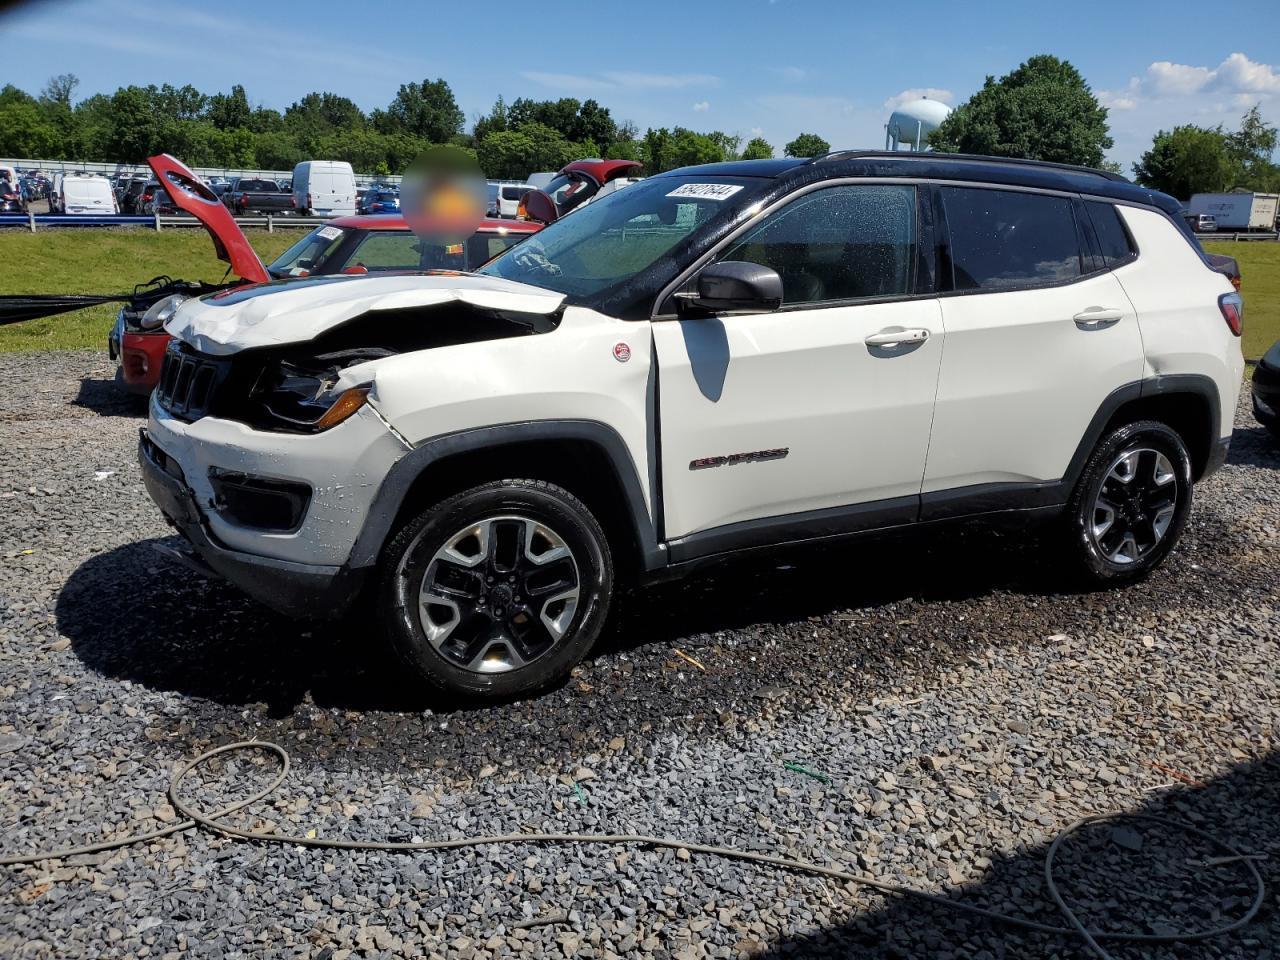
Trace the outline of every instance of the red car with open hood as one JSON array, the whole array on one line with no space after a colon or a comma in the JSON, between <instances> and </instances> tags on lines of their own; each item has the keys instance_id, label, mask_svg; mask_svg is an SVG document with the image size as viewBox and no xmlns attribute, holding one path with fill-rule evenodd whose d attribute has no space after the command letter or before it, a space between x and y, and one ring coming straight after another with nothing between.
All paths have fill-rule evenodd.
<instances>
[{"instance_id":1,"label":"red car with open hood","mask_svg":"<svg viewBox=\"0 0 1280 960\"><path fill-rule=\"evenodd\" d=\"M108 341L111 358L119 361L118 380L131 392L147 395L156 384L169 338L163 326L184 300L231 286L279 281L314 275L383 273L388 271L473 270L543 226L535 221L483 219L475 233L460 244L431 243L416 236L401 216L349 216L331 220L307 233L269 265L262 262L226 207L202 180L174 157L162 154L147 161L177 207L199 219L211 236L218 258L228 263L235 281L216 285L158 277L135 288L133 297L121 307Z\"/></svg>"}]
</instances>

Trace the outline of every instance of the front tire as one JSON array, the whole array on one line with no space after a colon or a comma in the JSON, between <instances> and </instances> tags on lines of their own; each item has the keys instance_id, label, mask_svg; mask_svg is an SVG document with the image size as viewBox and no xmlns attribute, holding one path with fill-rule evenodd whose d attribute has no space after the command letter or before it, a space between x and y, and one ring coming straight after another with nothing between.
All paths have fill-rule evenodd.
<instances>
[{"instance_id":1,"label":"front tire","mask_svg":"<svg viewBox=\"0 0 1280 960\"><path fill-rule=\"evenodd\" d=\"M1070 500L1067 513L1069 542L1084 578L1097 585L1117 585L1141 580L1164 560L1181 535L1193 500L1191 459L1180 435L1164 424L1156 421L1142 421L1121 426L1105 435L1086 464Z\"/></svg>"},{"instance_id":2,"label":"front tire","mask_svg":"<svg viewBox=\"0 0 1280 960\"><path fill-rule=\"evenodd\" d=\"M598 522L583 503L565 489L539 480L503 480L468 489L431 507L402 527L386 549L378 601L389 638L397 654L433 687L468 697L501 698L539 690L564 677L589 651L605 622L613 584L613 567L607 540Z\"/></svg>"}]
</instances>

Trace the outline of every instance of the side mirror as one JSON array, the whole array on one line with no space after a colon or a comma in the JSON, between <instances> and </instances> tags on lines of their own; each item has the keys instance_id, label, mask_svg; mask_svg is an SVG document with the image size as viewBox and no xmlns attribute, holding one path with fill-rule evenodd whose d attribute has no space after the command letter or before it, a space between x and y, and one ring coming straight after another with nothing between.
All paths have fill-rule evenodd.
<instances>
[{"instance_id":1,"label":"side mirror","mask_svg":"<svg viewBox=\"0 0 1280 960\"><path fill-rule=\"evenodd\" d=\"M554 200L543 190L534 190L527 193L523 198L522 203L529 218L548 225L558 219L559 213Z\"/></svg>"},{"instance_id":2,"label":"side mirror","mask_svg":"<svg viewBox=\"0 0 1280 960\"><path fill-rule=\"evenodd\" d=\"M763 313L777 310L783 304L783 287L781 277L773 268L749 262L723 261L707 266L697 277L697 291L676 295L688 307L712 313L733 312Z\"/></svg>"}]
</instances>

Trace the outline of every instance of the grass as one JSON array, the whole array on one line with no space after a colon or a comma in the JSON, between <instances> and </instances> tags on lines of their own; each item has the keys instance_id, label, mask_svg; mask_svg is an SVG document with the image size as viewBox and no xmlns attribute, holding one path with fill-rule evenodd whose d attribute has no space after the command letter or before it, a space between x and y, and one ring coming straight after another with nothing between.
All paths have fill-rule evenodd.
<instances>
[{"instance_id":1,"label":"grass","mask_svg":"<svg viewBox=\"0 0 1280 960\"><path fill-rule=\"evenodd\" d=\"M1242 278L1242 293L1245 303L1245 319L1243 341L1244 356L1256 360L1275 342L1280 339L1280 242L1260 241L1236 242L1204 242L1203 247L1208 252L1233 256L1240 265Z\"/></svg>"},{"instance_id":2,"label":"grass","mask_svg":"<svg viewBox=\"0 0 1280 960\"><path fill-rule=\"evenodd\" d=\"M228 266L216 258L211 239L202 228L174 228L157 233L147 228L107 228L48 229L32 233L15 230L0 231L0 294L69 293L128 293L135 285L162 274L181 279L218 282ZM0 352L88 348L105 349L107 335L115 319L119 304L110 304L0 327ZM263 261L268 263L303 235L299 230L250 230L245 233Z\"/></svg>"},{"instance_id":3,"label":"grass","mask_svg":"<svg viewBox=\"0 0 1280 960\"><path fill-rule=\"evenodd\" d=\"M143 228L48 230L33 234L10 229L0 233L0 294L45 293L122 293L156 275L167 274L178 279L220 281L227 266L215 258L211 241L203 229L175 228L157 233ZM1246 357L1257 359L1280 335L1280 242L1205 242L1205 250L1235 256L1242 269L1246 316L1243 348ZM0 327L0 352L103 347L118 307L108 304L84 310ZM270 262L301 235L297 230L282 230L272 234L260 229L245 232L264 262Z\"/></svg>"}]
</instances>

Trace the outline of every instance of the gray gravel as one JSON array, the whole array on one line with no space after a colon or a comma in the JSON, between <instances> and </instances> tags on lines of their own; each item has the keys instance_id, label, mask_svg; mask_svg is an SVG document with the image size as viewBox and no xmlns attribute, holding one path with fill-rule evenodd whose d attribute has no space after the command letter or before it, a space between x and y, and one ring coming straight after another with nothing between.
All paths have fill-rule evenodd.
<instances>
[{"instance_id":1,"label":"gray gravel","mask_svg":"<svg viewBox=\"0 0 1280 960\"><path fill-rule=\"evenodd\" d=\"M151 549L169 534L143 490L134 461L139 410L110 391L111 366L96 352L0 357L0 818L5 853L104 839L172 820L163 792L176 762L215 744L259 736L285 745L297 766L279 796L240 822L324 836L403 839L524 830L657 832L805 857L1052 922L1041 881L1044 847L1060 829L1084 814L1124 810L1187 818L1263 860L1271 888L1261 917L1237 935L1197 947L1118 950L1118 956L1275 957L1280 939L1280 696L1280 454L1242 408L1229 466L1201 488L1184 544L1149 582L1123 591L1067 594L1047 541L961 528L737 565L623 600L599 652L560 689L533 700L480 709L439 701L406 682L360 617L340 624L298 624L273 616L228 587L188 575ZM646 849L505 847L425 855L337 854L229 842L198 833L95 857L0 870L0 956L18 957L660 956L1081 957L1078 945L779 871ZM1098 828L1071 840L1061 854L1061 885L1088 920L1145 932L1210 925L1240 914L1249 893L1239 866L1192 867L1218 851L1174 831ZM228 763L199 793L209 804L247 792L272 770L247 758Z\"/></svg>"}]
</instances>

